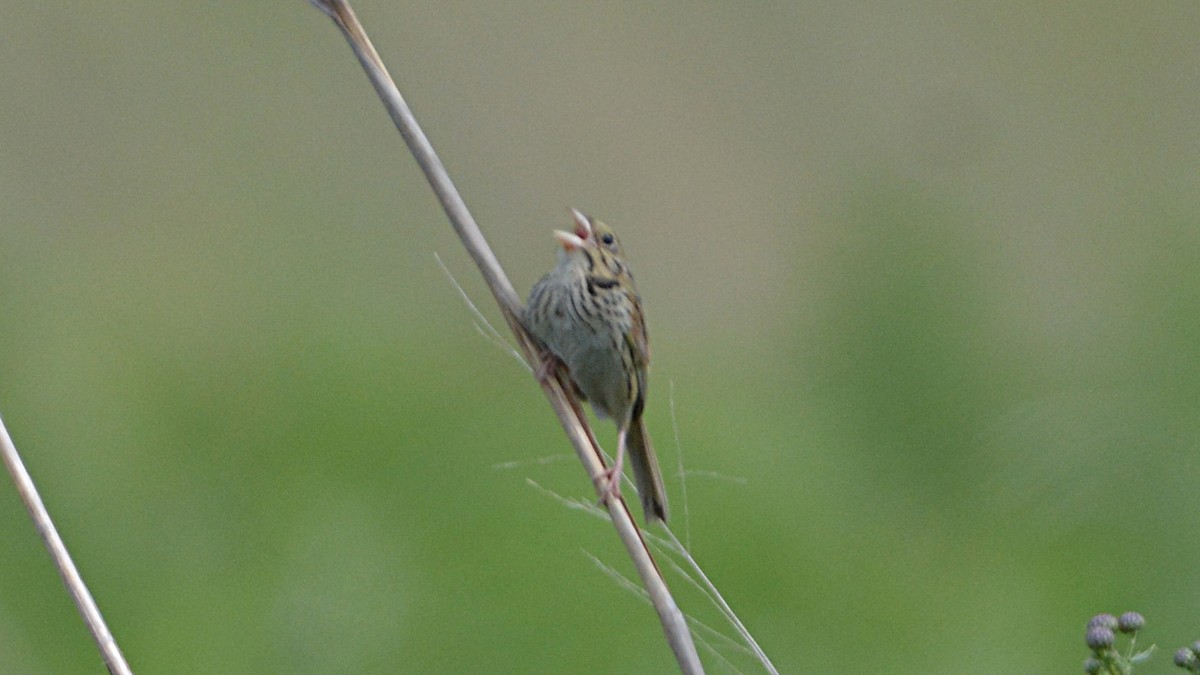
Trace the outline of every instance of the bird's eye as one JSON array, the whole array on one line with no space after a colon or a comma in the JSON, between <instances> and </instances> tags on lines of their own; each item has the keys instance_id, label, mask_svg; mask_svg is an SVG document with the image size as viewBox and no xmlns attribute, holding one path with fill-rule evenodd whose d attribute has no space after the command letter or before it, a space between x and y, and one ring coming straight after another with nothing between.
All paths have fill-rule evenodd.
<instances>
[{"instance_id":1,"label":"bird's eye","mask_svg":"<svg viewBox=\"0 0 1200 675\"><path fill-rule=\"evenodd\" d=\"M607 233L601 236L601 240L603 244L611 246L614 243L615 239L614 235L610 233Z\"/></svg>"}]
</instances>

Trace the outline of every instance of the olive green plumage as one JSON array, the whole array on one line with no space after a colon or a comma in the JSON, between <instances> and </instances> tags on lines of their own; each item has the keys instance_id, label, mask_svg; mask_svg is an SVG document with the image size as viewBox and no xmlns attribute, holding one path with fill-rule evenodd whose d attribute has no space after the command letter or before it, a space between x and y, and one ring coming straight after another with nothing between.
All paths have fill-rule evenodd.
<instances>
[{"instance_id":1,"label":"olive green plumage","mask_svg":"<svg viewBox=\"0 0 1200 675\"><path fill-rule=\"evenodd\" d=\"M532 287L523 318L526 327L566 368L579 395L591 403L598 417L612 419L618 426L617 458L609 476L610 489L616 491L623 457L627 450L647 521L667 520L667 502L661 473L643 420L650 349L640 297L615 233L606 225L572 209L576 227L574 233L558 231L555 235L561 246L556 267Z\"/></svg>"}]
</instances>

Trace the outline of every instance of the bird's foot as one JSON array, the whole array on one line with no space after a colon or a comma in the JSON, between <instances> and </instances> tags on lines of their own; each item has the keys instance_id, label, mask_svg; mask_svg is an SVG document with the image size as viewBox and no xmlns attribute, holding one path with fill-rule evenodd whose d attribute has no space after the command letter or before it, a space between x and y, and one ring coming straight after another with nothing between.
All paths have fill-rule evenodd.
<instances>
[{"instance_id":1,"label":"bird's foot","mask_svg":"<svg viewBox=\"0 0 1200 675\"><path fill-rule=\"evenodd\" d=\"M597 480L597 487L600 494L599 502L601 506L609 500L617 500L621 499L620 484L623 473L623 466L625 438L625 433L622 429L618 435L618 451L613 465L602 472Z\"/></svg>"},{"instance_id":2,"label":"bird's foot","mask_svg":"<svg viewBox=\"0 0 1200 675\"><path fill-rule=\"evenodd\" d=\"M559 368L565 367L565 365L559 358L547 350L534 371L534 375L539 383L545 384Z\"/></svg>"},{"instance_id":3,"label":"bird's foot","mask_svg":"<svg viewBox=\"0 0 1200 675\"><path fill-rule=\"evenodd\" d=\"M597 506L604 507L608 501L621 499L620 482L622 475L616 466L605 469L596 479L596 484L599 495L597 502Z\"/></svg>"}]
</instances>

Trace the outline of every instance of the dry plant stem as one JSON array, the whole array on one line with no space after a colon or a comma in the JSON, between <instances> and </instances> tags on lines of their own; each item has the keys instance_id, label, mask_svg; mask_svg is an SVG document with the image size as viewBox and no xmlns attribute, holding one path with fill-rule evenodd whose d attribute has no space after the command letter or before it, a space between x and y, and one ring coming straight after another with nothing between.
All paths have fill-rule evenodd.
<instances>
[{"instance_id":1,"label":"dry plant stem","mask_svg":"<svg viewBox=\"0 0 1200 675\"><path fill-rule=\"evenodd\" d=\"M689 551L673 532L667 529L666 536L672 550L683 557L687 562L690 569L699 577L700 581L692 581L717 604L722 613L733 626L753 654L771 675L778 675L778 671L765 652L760 646L694 558ZM683 578L691 578L681 570L679 570Z\"/></svg>"},{"instance_id":2,"label":"dry plant stem","mask_svg":"<svg viewBox=\"0 0 1200 675\"><path fill-rule=\"evenodd\" d=\"M442 205L453 227L479 268L528 362L541 363L544 356L519 321L521 302L428 140L420 128L349 4L343 0L310 0L332 19L342 31ZM624 500L608 498L605 502L612 521L659 616L664 632L683 673L703 673L702 667L682 613L672 598ZM600 451L560 375L546 379L541 384L579 458L598 487L605 467Z\"/></svg>"},{"instance_id":3,"label":"dry plant stem","mask_svg":"<svg viewBox=\"0 0 1200 675\"><path fill-rule=\"evenodd\" d=\"M48 513L1 419L0 422L0 453L22 501L25 505L80 613L97 644L110 673L114 675L131 675L131 671L71 558Z\"/></svg>"}]
</instances>

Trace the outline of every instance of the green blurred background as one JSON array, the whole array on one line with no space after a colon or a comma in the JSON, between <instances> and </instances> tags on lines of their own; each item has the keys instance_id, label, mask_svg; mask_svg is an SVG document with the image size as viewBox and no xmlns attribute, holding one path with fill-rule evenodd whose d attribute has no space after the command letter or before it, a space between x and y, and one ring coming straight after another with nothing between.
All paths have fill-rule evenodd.
<instances>
[{"instance_id":1,"label":"green blurred background","mask_svg":"<svg viewBox=\"0 0 1200 675\"><path fill-rule=\"evenodd\" d=\"M1099 611L1141 610L1160 652L1149 672L1168 672L1172 649L1199 638L1200 408L1200 5L1194 2L605 4L359 2L356 8L521 293L554 263L552 232L575 205L618 227L649 310L655 358L648 421L669 476L676 529L785 673L1078 673L1086 619ZM133 668L140 673L670 672L674 666L652 611L596 568L585 552L630 573L611 528L529 487L527 479L568 497L588 498L591 488L533 380L511 357L475 333L470 314L433 259L436 252L493 320L491 301L339 33L321 13L295 2L6 3L0 14L0 411ZM0 648L6 673L102 672L97 655L12 488L0 489ZM727 633L710 606L672 576L685 610ZM756 672L746 657L724 650L733 668ZM712 673L734 670L704 651Z\"/></svg>"}]
</instances>

